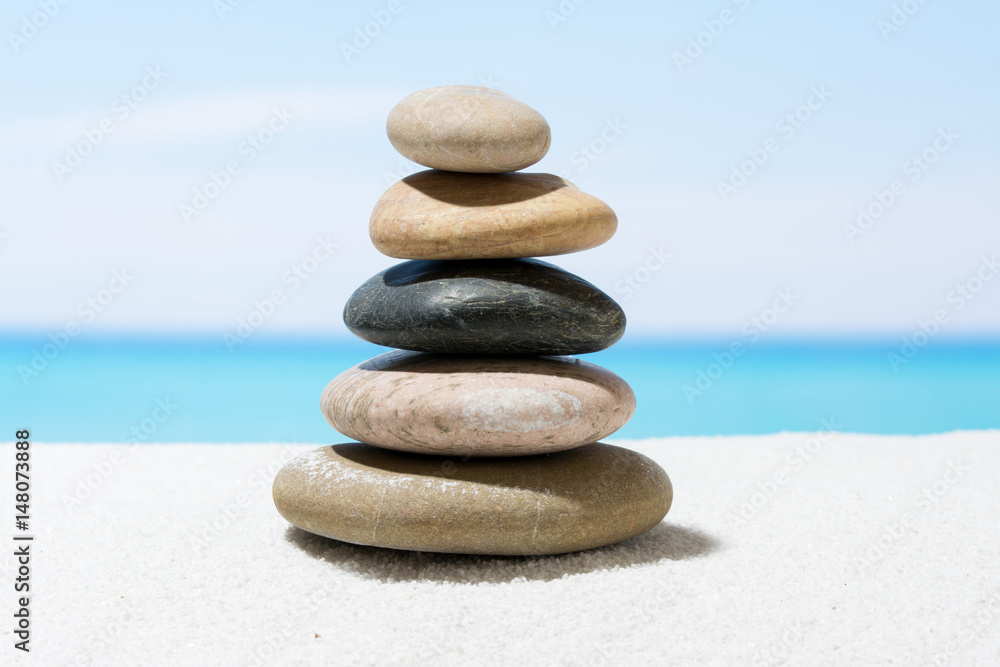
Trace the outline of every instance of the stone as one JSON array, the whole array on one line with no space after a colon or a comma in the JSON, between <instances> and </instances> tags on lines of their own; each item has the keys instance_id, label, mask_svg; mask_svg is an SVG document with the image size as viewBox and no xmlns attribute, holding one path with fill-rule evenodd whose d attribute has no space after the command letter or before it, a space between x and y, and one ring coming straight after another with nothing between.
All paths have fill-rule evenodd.
<instances>
[{"instance_id":1,"label":"stone","mask_svg":"<svg viewBox=\"0 0 1000 667\"><path fill-rule=\"evenodd\" d=\"M371 216L369 229L372 242L382 254L402 259L468 259L515 258L558 255L593 248L609 240L617 229L617 217L609 206L560 177L545 173L465 174L430 170L411 175L394 184L379 199Z\"/></svg>"},{"instance_id":2,"label":"stone","mask_svg":"<svg viewBox=\"0 0 1000 667\"><path fill-rule=\"evenodd\" d=\"M372 445L402 451L445 455L512 456L563 450L598 441L621 428L635 412L635 396L624 379L599 366L568 357L457 356L397 351L380 355L343 372L327 385L321 396L321 408L329 424L348 437Z\"/></svg>"},{"instance_id":3,"label":"stone","mask_svg":"<svg viewBox=\"0 0 1000 667\"><path fill-rule=\"evenodd\" d=\"M390 268L369 279L348 299L343 317L348 329L366 341L390 347L436 353L565 355L595 352L617 343L625 331L626 318L620 306L606 294L582 278L543 261L531 259L494 260L408 261Z\"/></svg>"},{"instance_id":4,"label":"stone","mask_svg":"<svg viewBox=\"0 0 1000 667\"><path fill-rule=\"evenodd\" d=\"M481 173L496 173L520 170L538 162L548 151L551 138L549 126L541 114L513 97L497 90L478 86L457 85L431 88L413 93L397 104L389 114L386 127L390 142L404 156L421 165L442 170Z\"/></svg>"},{"instance_id":5,"label":"stone","mask_svg":"<svg viewBox=\"0 0 1000 667\"><path fill-rule=\"evenodd\" d=\"M309 532L350 543L416 551L517 556L565 553L609 545L641 534L662 521L672 502L672 486L666 473L654 461L634 451L600 443L552 454L492 460L451 460L440 457L389 451L363 444L350 443L318 448L289 461L278 473L273 484L273 499L280 514L295 526Z\"/></svg>"}]
</instances>

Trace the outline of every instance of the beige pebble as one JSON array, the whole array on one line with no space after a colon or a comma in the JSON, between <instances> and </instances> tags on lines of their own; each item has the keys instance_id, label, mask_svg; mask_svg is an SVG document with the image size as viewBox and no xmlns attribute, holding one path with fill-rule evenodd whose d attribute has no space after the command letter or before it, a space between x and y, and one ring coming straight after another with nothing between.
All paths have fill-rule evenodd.
<instances>
[{"instance_id":1,"label":"beige pebble","mask_svg":"<svg viewBox=\"0 0 1000 667\"><path fill-rule=\"evenodd\" d=\"M343 444L317 449L289 461L278 473L273 484L273 499L280 514L293 525L310 532L350 543L419 551L503 555L538 555L564 553L607 545L639 535L660 523L672 503L672 487L666 473L651 459L628 449L597 443L564 452L496 460L472 459L465 461L385 450L362 444Z\"/></svg>"},{"instance_id":2,"label":"beige pebble","mask_svg":"<svg viewBox=\"0 0 1000 667\"><path fill-rule=\"evenodd\" d=\"M487 456L509 456L558 451L596 442L621 428L635 411L635 396L625 380L602 367L568 357L469 357L396 351L375 357L342 373L327 385L321 396L321 408L328 422L341 433L360 442L396 450L437 454Z\"/></svg>"},{"instance_id":3,"label":"beige pebble","mask_svg":"<svg viewBox=\"0 0 1000 667\"><path fill-rule=\"evenodd\" d=\"M378 201L371 216L369 229L372 242L379 251L391 257L406 259L475 259L550 256L580 251L598 246L611 238L617 229L617 216L607 204L575 187L572 183L554 175L538 173L491 174L466 174L436 171L424 171L407 177L390 187Z\"/></svg>"},{"instance_id":4,"label":"beige pebble","mask_svg":"<svg viewBox=\"0 0 1000 667\"><path fill-rule=\"evenodd\" d=\"M550 129L544 118L535 110L503 92L485 87L457 85L437 87L419 91L408 96L393 108L387 119L387 133L391 143L401 154L419 164L436 169L464 172L495 173L520 170L537 162L547 153L550 143Z\"/></svg>"}]
</instances>

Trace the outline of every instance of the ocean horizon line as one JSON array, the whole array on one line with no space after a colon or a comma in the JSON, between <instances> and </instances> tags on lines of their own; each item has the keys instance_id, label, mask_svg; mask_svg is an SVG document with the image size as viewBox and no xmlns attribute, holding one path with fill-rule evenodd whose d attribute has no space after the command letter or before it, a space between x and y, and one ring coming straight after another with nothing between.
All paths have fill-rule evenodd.
<instances>
[{"instance_id":1,"label":"ocean horizon line","mask_svg":"<svg viewBox=\"0 0 1000 667\"><path fill-rule=\"evenodd\" d=\"M739 342L748 347L759 348L877 348L897 346L906 340L913 338L914 331L903 333L821 335L801 333L785 334L764 334L754 339L738 333L728 336L720 334L665 334L642 332L628 333L607 350L620 346L641 347L693 348L714 348ZM83 332L64 338L69 343L95 344L110 343L145 345L215 346L227 348L226 332L189 331L169 332L151 330ZM264 333L260 332L239 341L238 347L281 347L291 345L314 347L369 347L387 350L391 348L366 342L348 333L298 332ZM949 347L1000 348L1000 332L994 333L943 334L927 337L926 342L918 343L919 347ZM9 329L0 329L0 343L44 344L60 337L61 329Z\"/></svg>"}]
</instances>

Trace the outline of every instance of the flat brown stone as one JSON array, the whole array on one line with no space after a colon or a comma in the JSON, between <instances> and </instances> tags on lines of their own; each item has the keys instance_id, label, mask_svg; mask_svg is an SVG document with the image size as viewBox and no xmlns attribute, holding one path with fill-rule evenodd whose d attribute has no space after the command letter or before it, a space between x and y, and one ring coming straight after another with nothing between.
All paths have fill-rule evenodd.
<instances>
[{"instance_id":1,"label":"flat brown stone","mask_svg":"<svg viewBox=\"0 0 1000 667\"><path fill-rule=\"evenodd\" d=\"M624 379L599 366L568 357L458 356L396 351L375 357L342 373L327 385L321 397L321 408L329 424L345 435L360 442L396 450L435 454L486 456L513 456L558 451L596 442L621 428L635 412L635 396Z\"/></svg>"},{"instance_id":2,"label":"flat brown stone","mask_svg":"<svg viewBox=\"0 0 1000 667\"><path fill-rule=\"evenodd\" d=\"M466 174L430 170L408 176L389 188L378 201L371 216L369 228L371 240L377 249L388 256L405 259L462 259L517 258L558 255L593 248L609 240L617 229L617 217L608 205L557 176L542 173Z\"/></svg>"},{"instance_id":3,"label":"flat brown stone","mask_svg":"<svg viewBox=\"0 0 1000 667\"><path fill-rule=\"evenodd\" d=\"M401 154L419 164L436 169L464 172L495 173L520 170L537 162L547 153L550 143L550 129L544 118L531 107L500 91L478 86L457 85L437 87L419 91L404 98L389 114L386 127L390 142Z\"/></svg>"},{"instance_id":4,"label":"flat brown stone","mask_svg":"<svg viewBox=\"0 0 1000 667\"><path fill-rule=\"evenodd\" d=\"M577 449L544 455L495 459L450 460L439 457L395 452L361 444L344 444L324 447L295 458L280 470L273 484L273 498L278 511L286 520L303 530L350 543L417 551L502 555L536 555L565 553L612 544L639 535L658 524L670 508L673 490L666 474L653 460L633 451L597 442Z\"/></svg>"}]
</instances>

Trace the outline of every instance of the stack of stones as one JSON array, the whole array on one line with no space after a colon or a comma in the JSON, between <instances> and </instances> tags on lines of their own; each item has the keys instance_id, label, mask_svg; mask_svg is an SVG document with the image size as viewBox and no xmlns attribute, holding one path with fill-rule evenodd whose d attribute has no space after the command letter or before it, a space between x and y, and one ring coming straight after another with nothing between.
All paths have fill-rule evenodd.
<instances>
[{"instance_id":1,"label":"stack of stones","mask_svg":"<svg viewBox=\"0 0 1000 667\"><path fill-rule=\"evenodd\" d=\"M321 395L322 412L334 428L360 443L327 446L291 460L277 475L272 492L280 514L300 529L350 543L419 551L504 555L534 555L563 553L607 545L641 534L661 522L673 500L670 480L658 465L638 452L597 442L625 425L635 411L635 395L623 379L599 366L567 356L599 351L615 343L624 333L625 317L619 305L593 285L551 264L530 258L587 250L608 240L616 230L617 217L607 205L554 175L516 172L542 159L550 144L549 126L537 111L499 91L472 86L446 86L413 93L393 109L386 124L390 142L406 157L431 169L405 178L385 191L371 215L370 236L377 249L390 257L408 259L372 277L351 296L343 315L349 330L367 341L399 349L366 361L334 378Z\"/></svg>"}]
</instances>

